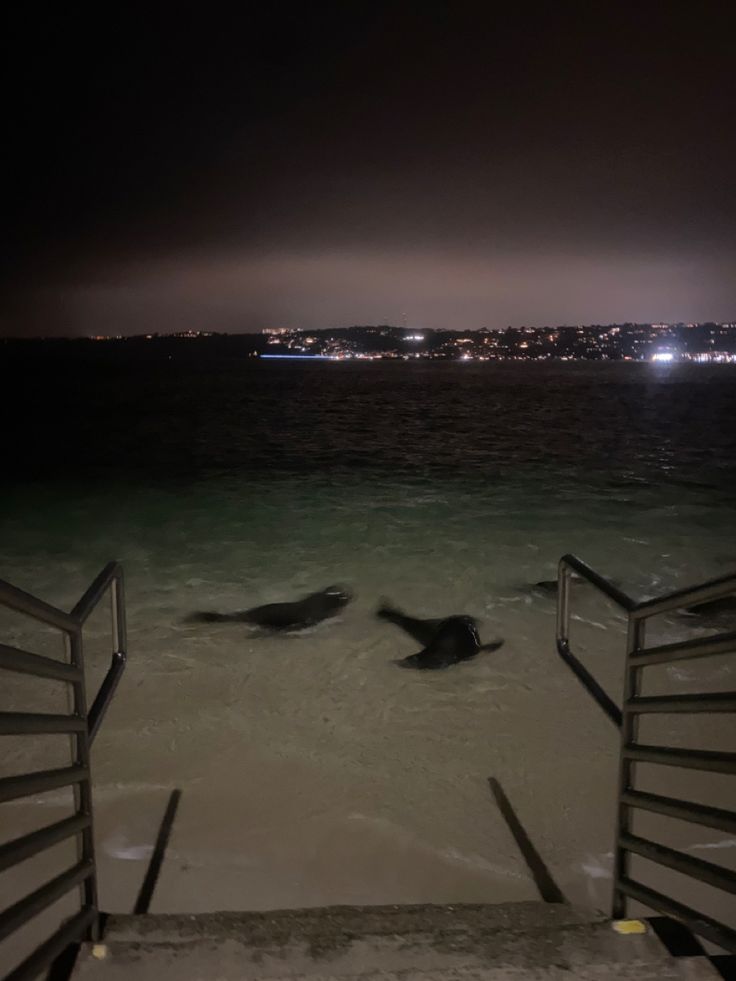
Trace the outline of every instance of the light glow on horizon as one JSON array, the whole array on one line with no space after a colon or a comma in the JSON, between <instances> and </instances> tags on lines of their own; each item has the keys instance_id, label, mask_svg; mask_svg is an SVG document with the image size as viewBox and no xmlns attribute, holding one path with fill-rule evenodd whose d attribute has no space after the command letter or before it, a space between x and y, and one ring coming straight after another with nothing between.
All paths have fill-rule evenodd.
<instances>
[{"instance_id":1,"label":"light glow on horizon","mask_svg":"<svg viewBox=\"0 0 736 981\"><path fill-rule=\"evenodd\" d=\"M338 360L335 357L327 355L295 354L262 354L260 359L278 359L301 360Z\"/></svg>"}]
</instances>

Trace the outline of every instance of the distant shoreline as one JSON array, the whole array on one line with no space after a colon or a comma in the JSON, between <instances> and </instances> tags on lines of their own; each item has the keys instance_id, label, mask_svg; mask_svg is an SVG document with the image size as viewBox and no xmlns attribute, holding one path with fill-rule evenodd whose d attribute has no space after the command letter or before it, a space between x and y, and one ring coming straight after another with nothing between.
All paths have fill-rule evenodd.
<instances>
[{"instance_id":1,"label":"distant shoreline","mask_svg":"<svg viewBox=\"0 0 736 981\"><path fill-rule=\"evenodd\" d=\"M166 358L211 355L229 359L359 361L459 361L463 362L548 361L603 361L721 363L736 363L736 322L708 323L589 325L585 326L484 328L463 331L413 328L384 325L311 330L269 327L258 333L228 334L202 331L66 338L7 338L0 343L3 353L60 354L79 353L107 356L116 355Z\"/></svg>"}]
</instances>

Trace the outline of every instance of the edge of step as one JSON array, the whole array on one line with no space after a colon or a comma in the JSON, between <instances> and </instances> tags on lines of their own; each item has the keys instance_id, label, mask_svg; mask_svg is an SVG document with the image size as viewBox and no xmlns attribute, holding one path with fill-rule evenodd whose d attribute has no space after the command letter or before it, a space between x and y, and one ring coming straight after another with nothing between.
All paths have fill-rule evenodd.
<instances>
[{"instance_id":1,"label":"edge of step","mask_svg":"<svg viewBox=\"0 0 736 981\"><path fill-rule=\"evenodd\" d=\"M147 914L111 914L106 918L103 941L186 943L199 938L234 939L251 944L268 943L290 943L333 935L356 937L391 935L506 932L523 933L604 922L607 918L602 912L567 905L530 901L504 904L438 904L316 907L300 909L247 912L230 911L196 914L173 913Z\"/></svg>"},{"instance_id":2,"label":"edge of step","mask_svg":"<svg viewBox=\"0 0 736 981\"><path fill-rule=\"evenodd\" d=\"M209 917L208 932L193 930L175 939L156 928L151 939L109 940L83 946L74 972L74 981L164 981L197 981L216 977L224 981L402 981L518 981L523 978L551 981L563 978L577 981L709 981L719 978L705 957L672 958L651 927L620 932L612 921L538 925L532 930L512 923L512 928L493 927L430 929L430 924L439 922L433 909L428 920L422 918L423 930L350 933L343 929L305 931L280 933L288 916L261 915L264 932L258 936L240 928L247 915ZM212 920L226 932L212 934ZM446 911L447 922L453 924L450 910Z\"/></svg>"}]
</instances>

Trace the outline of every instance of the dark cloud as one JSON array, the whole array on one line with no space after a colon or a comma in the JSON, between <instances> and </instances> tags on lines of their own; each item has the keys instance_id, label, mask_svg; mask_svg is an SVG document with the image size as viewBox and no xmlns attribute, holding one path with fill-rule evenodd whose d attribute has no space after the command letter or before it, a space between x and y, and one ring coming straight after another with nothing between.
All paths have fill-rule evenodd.
<instances>
[{"instance_id":1,"label":"dark cloud","mask_svg":"<svg viewBox=\"0 0 736 981\"><path fill-rule=\"evenodd\" d=\"M54 9L9 26L6 52L16 79L8 115L11 153L2 330L6 333L164 330L193 325L234 331L282 321L311 324L399 319L405 311L416 323L470 326L595 320L732 318L736 313L736 192L731 174L736 153L729 5L579 4L522 5L499 17L487 5L447 4L417 6L365 4L246 7L235 20L212 9L100 12L95 20Z\"/></svg>"}]
</instances>

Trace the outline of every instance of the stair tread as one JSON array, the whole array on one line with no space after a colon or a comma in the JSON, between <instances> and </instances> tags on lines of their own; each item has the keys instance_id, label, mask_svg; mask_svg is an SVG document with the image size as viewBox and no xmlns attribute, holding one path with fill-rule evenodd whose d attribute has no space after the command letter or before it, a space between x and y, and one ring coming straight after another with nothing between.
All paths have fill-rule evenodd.
<instances>
[{"instance_id":1,"label":"stair tread","mask_svg":"<svg viewBox=\"0 0 736 981\"><path fill-rule=\"evenodd\" d=\"M203 914L117 914L109 916L105 929L105 939L153 942L159 937L171 942L173 936L185 939L195 936L247 936L255 941L261 936L295 938L302 934L342 932L357 936L391 934L430 933L451 931L530 930L604 921L603 913L564 904L552 904L530 901L504 904L485 904L349 906L337 906L254 912L226 911Z\"/></svg>"},{"instance_id":2,"label":"stair tread","mask_svg":"<svg viewBox=\"0 0 736 981\"><path fill-rule=\"evenodd\" d=\"M601 981L616 979L644 981L711 981L718 976L705 957L672 958L651 929L643 933L619 934L609 921L565 922L563 918L583 915L567 906L545 915L543 903L510 904L501 911L492 907L349 907L267 913L230 913L184 916L176 914L111 918L112 935L108 930L100 946L86 945L76 965L74 981L117 981L132 977L139 981L191 981L215 978L224 981L345 981L352 979L392 981Z\"/></svg>"}]
</instances>

